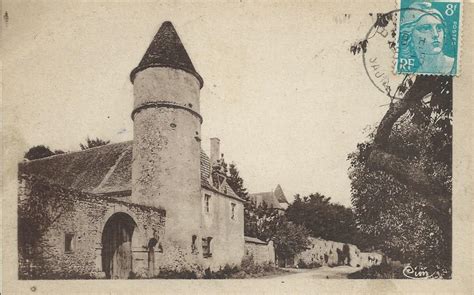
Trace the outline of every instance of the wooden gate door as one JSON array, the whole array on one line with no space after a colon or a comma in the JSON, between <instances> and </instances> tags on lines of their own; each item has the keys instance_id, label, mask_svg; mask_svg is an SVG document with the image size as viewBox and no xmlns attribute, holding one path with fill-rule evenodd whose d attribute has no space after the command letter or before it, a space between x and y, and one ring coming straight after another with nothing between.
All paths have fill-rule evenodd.
<instances>
[{"instance_id":1,"label":"wooden gate door","mask_svg":"<svg viewBox=\"0 0 474 295\"><path fill-rule=\"evenodd\" d=\"M132 270L132 246L131 244L134 227L134 222L127 214L122 213L120 214L116 214L111 217L104 228L103 239L103 266L107 278L118 279L128 279Z\"/></svg>"}]
</instances>

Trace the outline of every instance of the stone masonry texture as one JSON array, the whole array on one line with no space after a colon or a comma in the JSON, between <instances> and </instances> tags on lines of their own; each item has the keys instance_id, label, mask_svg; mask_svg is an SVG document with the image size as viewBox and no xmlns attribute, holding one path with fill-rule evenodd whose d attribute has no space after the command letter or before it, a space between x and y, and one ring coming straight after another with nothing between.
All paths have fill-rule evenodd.
<instances>
[{"instance_id":1,"label":"stone masonry texture","mask_svg":"<svg viewBox=\"0 0 474 295\"><path fill-rule=\"evenodd\" d=\"M20 189L20 204L28 204L29 199L37 197L38 192L34 190L40 185L42 187L41 196L45 205L44 210L52 210L57 207L56 200L62 200L57 196L63 196L70 200L72 206L62 212L57 211L59 217L50 224L46 224L39 240L38 249L29 250L40 255L31 258L20 256L20 278L26 278L35 272L35 268L40 269L37 278L56 279L79 278L102 278L106 276L101 267L102 233L107 220L116 213L124 213L130 216L136 224L132 241L133 263L133 271L136 275L146 277L148 273L148 266L146 245L151 238L156 238L159 242L164 233L165 219L165 211L151 207L141 206L112 198L105 198L70 190L65 190L57 186L29 177L22 177ZM73 250L66 253L65 244L65 238L67 234L73 235ZM25 253L24 249L19 249L19 253ZM23 248L28 245L18 245Z\"/></svg>"},{"instance_id":2,"label":"stone masonry texture","mask_svg":"<svg viewBox=\"0 0 474 295\"><path fill-rule=\"evenodd\" d=\"M137 73L134 83L134 94L135 98L134 111L134 138L132 172L132 200L136 203L166 209L167 213L167 229L164 239L166 243L172 243L178 248L183 259L182 263L200 264L200 257L189 252L193 236L197 236L196 243L200 247L201 236L201 188L200 165L200 140L201 122L197 114L199 110L199 83L194 76L184 71L170 68L152 67Z\"/></svg>"}]
</instances>

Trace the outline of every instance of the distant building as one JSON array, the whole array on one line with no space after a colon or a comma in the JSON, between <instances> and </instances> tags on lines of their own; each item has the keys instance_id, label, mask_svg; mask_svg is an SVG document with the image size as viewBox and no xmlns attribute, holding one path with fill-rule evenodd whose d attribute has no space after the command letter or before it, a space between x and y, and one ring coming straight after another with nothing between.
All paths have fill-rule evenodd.
<instances>
[{"instance_id":1,"label":"distant building","mask_svg":"<svg viewBox=\"0 0 474 295\"><path fill-rule=\"evenodd\" d=\"M285 195L280 185L278 184L274 191L257 193L249 194L250 200L254 202L258 206L264 203L269 207L277 209L283 211L287 209L289 204Z\"/></svg>"}]
</instances>

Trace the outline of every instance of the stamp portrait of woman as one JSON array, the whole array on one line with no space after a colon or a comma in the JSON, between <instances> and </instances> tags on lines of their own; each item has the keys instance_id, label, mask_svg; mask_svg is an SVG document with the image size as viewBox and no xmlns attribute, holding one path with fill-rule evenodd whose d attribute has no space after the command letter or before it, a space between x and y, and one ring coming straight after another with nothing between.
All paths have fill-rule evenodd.
<instances>
[{"instance_id":1,"label":"stamp portrait of woman","mask_svg":"<svg viewBox=\"0 0 474 295\"><path fill-rule=\"evenodd\" d=\"M403 67L408 65L411 69L410 72L423 73L429 74L429 73L446 75L455 74L456 68L455 58L446 55L444 48L447 40L445 19L440 11L432 7L431 3L425 2L418 2L413 4L401 12L400 27L399 60L399 66Z\"/></svg>"}]
</instances>

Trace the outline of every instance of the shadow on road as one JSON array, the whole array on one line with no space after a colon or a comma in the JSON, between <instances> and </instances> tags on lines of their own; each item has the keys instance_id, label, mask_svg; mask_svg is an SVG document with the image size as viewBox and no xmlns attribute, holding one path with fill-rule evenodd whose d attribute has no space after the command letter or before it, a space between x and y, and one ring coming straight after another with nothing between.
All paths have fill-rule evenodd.
<instances>
[{"instance_id":1,"label":"shadow on road","mask_svg":"<svg viewBox=\"0 0 474 295\"><path fill-rule=\"evenodd\" d=\"M357 267L343 266L331 267L324 266L314 269L304 269L284 268L288 271L287 273L273 276L265 277L265 279L272 279L286 281L306 279L346 279L349 274L359 271L362 268Z\"/></svg>"}]
</instances>

